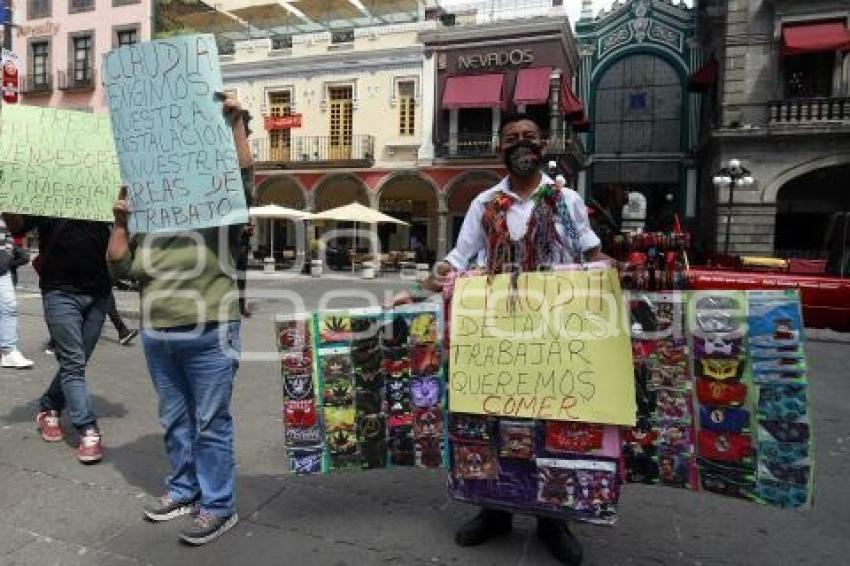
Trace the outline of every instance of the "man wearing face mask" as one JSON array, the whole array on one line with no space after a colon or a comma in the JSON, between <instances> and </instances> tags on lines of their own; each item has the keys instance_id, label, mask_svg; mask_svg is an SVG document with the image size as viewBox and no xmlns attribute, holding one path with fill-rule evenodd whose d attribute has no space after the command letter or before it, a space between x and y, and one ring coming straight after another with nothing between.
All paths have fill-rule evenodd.
<instances>
[{"instance_id":1,"label":"man wearing face mask","mask_svg":"<svg viewBox=\"0 0 850 566\"><path fill-rule=\"evenodd\" d=\"M515 113L504 116L500 132L500 152L509 173L499 184L481 193L473 200L465 218L455 247L436 268L434 274L421 285L428 291L440 292L452 271L468 270L471 260L483 261L488 274L504 273L519 269L526 271L545 269L554 265L585 261L596 261L609 259L601 252L599 239L591 228L584 203L576 192L556 185L554 181L540 171L545 144L542 138L541 129L529 114ZM474 546L510 532L512 528L512 513L485 507L476 517L460 528L456 535L456 543L462 546ZM577 565L582 562L582 548L563 521L542 517L538 518L538 535L557 560L564 564ZM396 304L411 301L412 297L399 296Z\"/></svg>"}]
</instances>

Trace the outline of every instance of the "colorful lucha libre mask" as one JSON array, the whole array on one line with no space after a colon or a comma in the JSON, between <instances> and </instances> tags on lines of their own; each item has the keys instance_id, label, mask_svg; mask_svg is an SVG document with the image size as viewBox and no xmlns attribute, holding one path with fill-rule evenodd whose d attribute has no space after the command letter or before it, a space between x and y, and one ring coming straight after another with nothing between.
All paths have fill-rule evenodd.
<instances>
[{"instance_id":1,"label":"colorful lucha libre mask","mask_svg":"<svg viewBox=\"0 0 850 566\"><path fill-rule=\"evenodd\" d=\"M311 375L307 374L302 374L298 375L284 375L284 394L287 399L294 400L301 400L313 398L313 381Z\"/></svg>"},{"instance_id":2,"label":"colorful lucha libre mask","mask_svg":"<svg viewBox=\"0 0 850 566\"><path fill-rule=\"evenodd\" d=\"M440 399L441 387L439 379L435 376L417 377L412 379L410 383L410 391L413 405L422 408L434 407L440 404Z\"/></svg>"},{"instance_id":3,"label":"colorful lucha libre mask","mask_svg":"<svg viewBox=\"0 0 850 566\"><path fill-rule=\"evenodd\" d=\"M415 437L427 437L440 435L442 431L442 421L441 412L438 407L423 409L416 409L413 414L413 428Z\"/></svg>"},{"instance_id":4,"label":"colorful lucha libre mask","mask_svg":"<svg viewBox=\"0 0 850 566\"><path fill-rule=\"evenodd\" d=\"M412 347L410 357L411 373L414 375L430 375L438 372L440 368L441 356L439 347L431 344L427 344Z\"/></svg>"},{"instance_id":5,"label":"colorful lucha libre mask","mask_svg":"<svg viewBox=\"0 0 850 566\"><path fill-rule=\"evenodd\" d=\"M282 367L283 371L290 373L297 374L312 373L312 358L309 350L293 352L283 354L281 360Z\"/></svg>"},{"instance_id":6,"label":"colorful lucha libre mask","mask_svg":"<svg viewBox=\"0 0 850 566\"><path fill-rule=\"evenodd\" d=\"M311 399L305 400L291 400L285 401L284 408L284 419L286 427L308 428L317 424L317 414L315 401Z\"/></svg>"}]
</instances>

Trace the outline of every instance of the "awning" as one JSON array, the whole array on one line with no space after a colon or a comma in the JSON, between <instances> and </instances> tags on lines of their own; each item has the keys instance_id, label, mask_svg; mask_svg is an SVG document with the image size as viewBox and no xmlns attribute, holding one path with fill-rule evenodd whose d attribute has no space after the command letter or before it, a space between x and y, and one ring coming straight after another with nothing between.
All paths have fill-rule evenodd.
<instances>
[{"instance_id":1,"label":"awning","mask_svg":"<svg viewBox=\"0 0 850 566\"><path fill-rule=\"evenodd\" d=\"M714 86L718 80L720 68L719 62L715 57L711 57L698 70L693 73L689 79L688 90L691 92L703 92L708 90Z\"/></svg>"},{"instance_id":2,"label":"awning","mask_svg":"<svg viewBox=\"0 0 850 566\"><path fill-rule=\"evenodd\" d=\"M586 120L586 116L584 106L580 100L575 95L568 81L562 79L561 86L560 106L561 112L569 122L578 123Z\"/></svg>"},{"instance_id":3,"label":"awning","mask_svg":"<svg viewBox=\"0 0 850 566\"><path fill-rule=\"evenodd\" d=\"M482 108L505 107L506 101L503 96L504 76L500 74L457 76L447 78L442 100L442 107L447 109L464 108Z\"/></svg>"},{"instance_id":4,"label":"awning","mask_svg":"<svg viewBox=\"0 0 850 566\"><path fill-rule=\"evenodd\" d=\"M528 105L543 104L548 101L550 92L550 78L552 71L552 67L541 67L537 68L531 68L521 69L518 74L514 94L514 101L516 105Z\"/></svg>"},{"instance_id":5,"label":"awning","mask_svg":"<svg viewBox=\"0 0 850 566\"><path fill-rule=\"evenodd\" d=\"M844 23L839 22L816 23L784 26L782 35L783 39L782 51L785 56L814 53L823 53L850 50L850 31Z\"/></svg>"}]
</instances>

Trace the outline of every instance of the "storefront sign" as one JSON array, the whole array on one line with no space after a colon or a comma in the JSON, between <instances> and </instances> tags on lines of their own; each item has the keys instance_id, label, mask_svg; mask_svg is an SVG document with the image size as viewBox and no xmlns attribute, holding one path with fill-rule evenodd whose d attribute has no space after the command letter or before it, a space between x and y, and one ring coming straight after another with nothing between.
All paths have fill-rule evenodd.
<instances>
[{"instance_id":1,"label":"storefront sign","mask_svg":"<svg viewBox=\"0 0 850 566\"><path fill-rule=\"evenodd\" d=\"M264 116L264 126L266 130L279 130L297 128L302 127L302 114L292 114L288 116Z\"/></svg>"},{"instance_id":2,"label":"storefront sign","mask_svg":"<svg viewBox=\"0 0 850 566\"><path fill-rule=\"evenodd\" d=\"M534 55L532 50L524 49L514 49L512 50L458 56L458 66L459 70L470 70L511 66L519 66L534 63Z\"/></svg>"},{"instance_id":3,"label":"storefront sign","mask_svg":"<svg viewBox=\"0 0 850 566\"><path fill-rule=\"evenodd\" d=\"M49 22L51 21L40 24L25 26L21 26L17 28L18 37L56 36L59 31L60 23Z\"/></svg>"},{"instance_id":4,"label":"storefront sign","mask_svg":"<svg viewBox=\"0 0 850 566\"><path fill-rule=\"evenodd\" d=\"M3 101L9 104L13 104L18 102L19 74L19 58L11 51L3 49L0 58L0 73L2 73L2 95Z\"/></svg>"}]
</instances>

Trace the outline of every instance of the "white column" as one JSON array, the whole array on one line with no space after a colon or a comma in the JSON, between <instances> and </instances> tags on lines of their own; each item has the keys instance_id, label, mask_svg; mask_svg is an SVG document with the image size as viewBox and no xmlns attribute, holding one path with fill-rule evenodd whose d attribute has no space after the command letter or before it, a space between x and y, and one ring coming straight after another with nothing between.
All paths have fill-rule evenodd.
<instances>
[{"instance_id":1,"label":"white column","mask_svg":"<svg viewBox=\"0 0 850 566\"><path fill-rule=\"evenodd\" d=\"M587 181L587 171L583 169L578 172L577 187L577 191L582 199L586 201L587 189L586 185Z\"/></svg>"},{"instance_id":2,"label":"white column","mask_svg":"<svg viewBox=\"0 0 850 566\"><path fill-rule=\"evenodd\" d=\"M688 168L686 171L686 194L684 206L686 218L694 218L696 214L697 186L697 171L693 168Z\"/></svg>"},{"instance_id":3,"label":"white column","mask_svg":"<svg viewBox=\"0 0 850 566\"><path fill-rule=\"evenodd\" d=\"M449 124L449 155L456 155L458 147L459 112L457 108L450 109Z\"/></svg>"},{"instance_id":4,"label":"white column","mask_svg":"<svg viewBox=\"0 0 850 566\"><path fill-rule=\"evenodd\" d=\"M436 53L429 57L425 56L420 84L421 100L421 137L418 159L423 166L431 163L434 157L433 130L436 117L435 110L435 87L436 73L435 69Z\"/></svg>"},{"instance_id":5,"label":"white column","mask_svg":"<svg viewBox=\"0 0 850 566\"><path fill-rule=\"evenodd\" d=\"M495 143L498 138L499 129L501 124L501 107L492 107L492 122L491 143ZM493 149L496 149L495 144Z\"/></svg>"}]
</instances>

